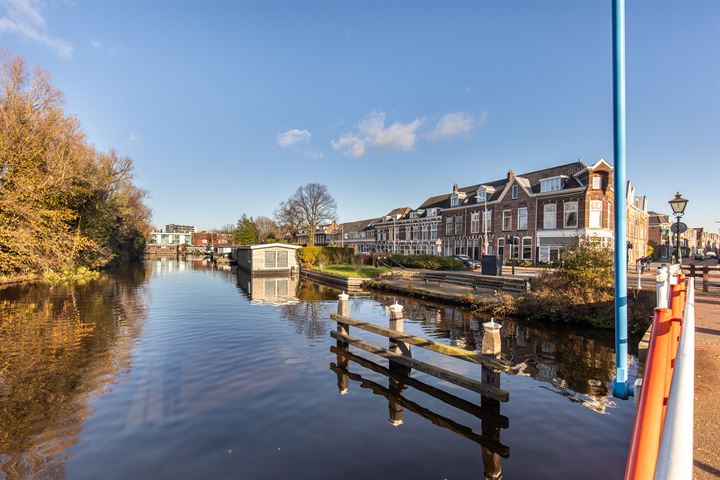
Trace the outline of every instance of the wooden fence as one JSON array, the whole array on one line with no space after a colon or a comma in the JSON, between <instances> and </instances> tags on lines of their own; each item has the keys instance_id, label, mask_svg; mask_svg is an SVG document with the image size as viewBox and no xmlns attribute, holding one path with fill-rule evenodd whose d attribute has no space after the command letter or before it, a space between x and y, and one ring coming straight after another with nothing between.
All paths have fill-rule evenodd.
<instances>
[{"instance_id":1,"label":"wooden fence","mask_svg":"<svg viewBox=\"0 0 720 480\"><path fill-rule=\"evenodd\" d=\"M509 392L500 388L500 373L510 371L510 364L501 359L500 325L493 322L483 324L485 329L480 354L405 333L401 306L397 304L390 306L389 328L350 318L348 295L342 293L339 297L338 313L330 316L337 322L337 330L330 333L331 337L337 340L337 345L330 348L337 360L329 366L338 378L338 389L342 395L348 394L350 380L360 383L360 387L386 398L388 402L390 423L395 426L403 424L403 411L407 409L439 426L481 445L486 478L501 478L502 474L500 459L509 457L509 447L500 443L500 431L509 427L509 419L500 414L500 403L509 401ZM409 386L481 420L481 433L405 398L402 394ZM482 380L471 378L412 357L412 347L416 347L480 366ZM481 395L479 405L412 377L410 372L414 369ZM350 335L351 327L388 338L388 348L372 344ZM349 370L349 361L388 378L388 386L381 385ZM350 351L350 346L389 360L389 366L385 367Z\"/></svg>"}]
</instances>

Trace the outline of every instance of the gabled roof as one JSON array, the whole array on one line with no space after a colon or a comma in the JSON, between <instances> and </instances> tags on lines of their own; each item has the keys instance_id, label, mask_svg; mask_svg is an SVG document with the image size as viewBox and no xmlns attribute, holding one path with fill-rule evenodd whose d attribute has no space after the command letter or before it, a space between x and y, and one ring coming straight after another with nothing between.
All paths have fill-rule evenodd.
<instances>
[{"instance_id":1,"label":"gabled roof","mask_svg":"<svg viewBox=\"0 0 720 480\"><path fill-rule=\"evenodd\" d=\"M362 231L370 227L374 224L382 220L381 218L376 218L372 219L369 219L357 221L341 223L336 231L344 234L349 233Z\"/></svg>"},{"instance_id":2,"label":"gabled roof","mask_svg":"<svg viewBox=\"0 0 720 480\"><path fill-rule=\"evenodd\" d=\"M500 199L508 186L514 182L521 186L529 193L540 193L540 180L557 176L568 177L563 189L583 187L582 183L573 176L588 167L581 161L570 163L529 172L513 176L511 180L507 178L476 184L458 189L459 192L463 192L467 195L462 201L460 206L477 204L476 192L481 187L491 187L495 190L486 200L490 202ZM449 208L452 194L449 193L430 197L423 202L419 208L430 208L434 207Z\"/></svg>"}]
</instances>

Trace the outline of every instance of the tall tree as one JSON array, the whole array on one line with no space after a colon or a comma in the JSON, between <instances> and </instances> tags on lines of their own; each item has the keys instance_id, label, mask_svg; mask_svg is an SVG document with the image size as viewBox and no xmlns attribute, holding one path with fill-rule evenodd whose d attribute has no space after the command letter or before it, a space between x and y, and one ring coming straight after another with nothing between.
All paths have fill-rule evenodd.
<instances>
[{"instance_id":1,"label":"tall tree","mask_svg":"<svg viewBox=\"0 0 720 480\"><path fill-rule=\"evenodd\" d=\"M238 221L234 236L235 243L242 245L250 245L258 243L258 232L252 217L248 217L244 213Z\"/></svg>"},{"instance_id":2,"label":"tall tree","mask_svg":"<svg viewBox=\"0 0 720 480\"><path fill-rule=\"evenodd\" d=\"M116 260L142 253L150 212L144 204L145 192L134 185L132 179L133 164L129 158L119 156L114 152L98 152L87 140L76 118L65 114L62 108L62 93L51 85L48 73L36 68L30 75L23 59L2 52L0 56L0 275L23 275L66 271L80 266L98 268Z\"/></svg>"},{"instance_id":3,"label":"tall tree","mask_svg":"<svg viewBox=\"0 0 720 480\"><path fill-rule=\"evenodd\" d=\"M282 238L282 233L280 228L275 221L268 217L264 216L258 216L254 221L260 242L265 242Z\"/></svg>"},{"instance_id":4,"label":"tall tree","mask_svg":"<svg viewBox=\"0 0 720 480\"><path fill-rule=\"evenodd\" d=\"M310 183L300 187L281 207L291 219L291 223L298 225L302 229L306 229L308 233L308 246L314 246L314 232L320 224L332 222L336 219L336 213L337 205L335 200L329 193L325 185L314 183Z\"/></svg>"}]
</instances>

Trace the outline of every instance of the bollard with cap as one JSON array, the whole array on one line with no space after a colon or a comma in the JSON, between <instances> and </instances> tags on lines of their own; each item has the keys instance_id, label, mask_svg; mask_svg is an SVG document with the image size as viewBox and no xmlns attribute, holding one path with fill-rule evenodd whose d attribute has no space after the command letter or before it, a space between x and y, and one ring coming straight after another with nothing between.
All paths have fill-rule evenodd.
<instances>
[{"instance_id":1,"label":"bollard with cap","mask_svg":"<svg viewBox=\"0 0 720 480\"><path fill-rule=\"evenodd\" d=\"M502 325L492 320L482 324L484 330L481 347L481 354L497 358L501 358L502 346L500 332ZM482 455L485 479L498 480L502 478L501 457L486 447L482 447ZM499 441L500 437L500 425L491 417L482 421L481 429L483 437ZM500 372L489 367L482 365L482 382L496 387L500 387ZM500 414L500 401L482 395L481 400L482 408L496 414Z\"/></svg>"}]
</instances>

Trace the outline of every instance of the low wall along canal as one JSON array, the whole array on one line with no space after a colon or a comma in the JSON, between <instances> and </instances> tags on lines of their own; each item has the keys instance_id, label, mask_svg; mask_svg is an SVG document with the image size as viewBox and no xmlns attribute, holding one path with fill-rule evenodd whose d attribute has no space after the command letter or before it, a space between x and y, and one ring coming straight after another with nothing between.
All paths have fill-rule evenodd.
<instances>
[{"instance_id":1,"label":"low wall along canal","mask_svg":"<svg viewBox=\"0 0 720 480\"><path fill-rule=\"evenodd\" d=\"M505 479L580 478L620 478L624 471L634 412L632 401L613 400L609 387L615 371L612 339L604 332L565 329L501 319L501 360L513 367L506 373L483 372L485 367L412 346L412 357L480 383L490 383L509 393L508 401L498 401L415 369L404 368L352 346L342 349L331 335L339 326L330 316L338 312L338 290L296 277L258 277L197 261L157 258L135 268L113 272L92 283L74 286L21 285L0 289L0 473L0 478L129 479L229 478L360 479L377 477L471 479L502 475ZM393 301L403 305L401 325L407 334L471 351L481 349L485 318L458 308L400 297L364 293L349 297L349 317L388 328ZM382 344L383 338L350 325L350 335L364 342Z\"/></svg>"}]
</instances>

